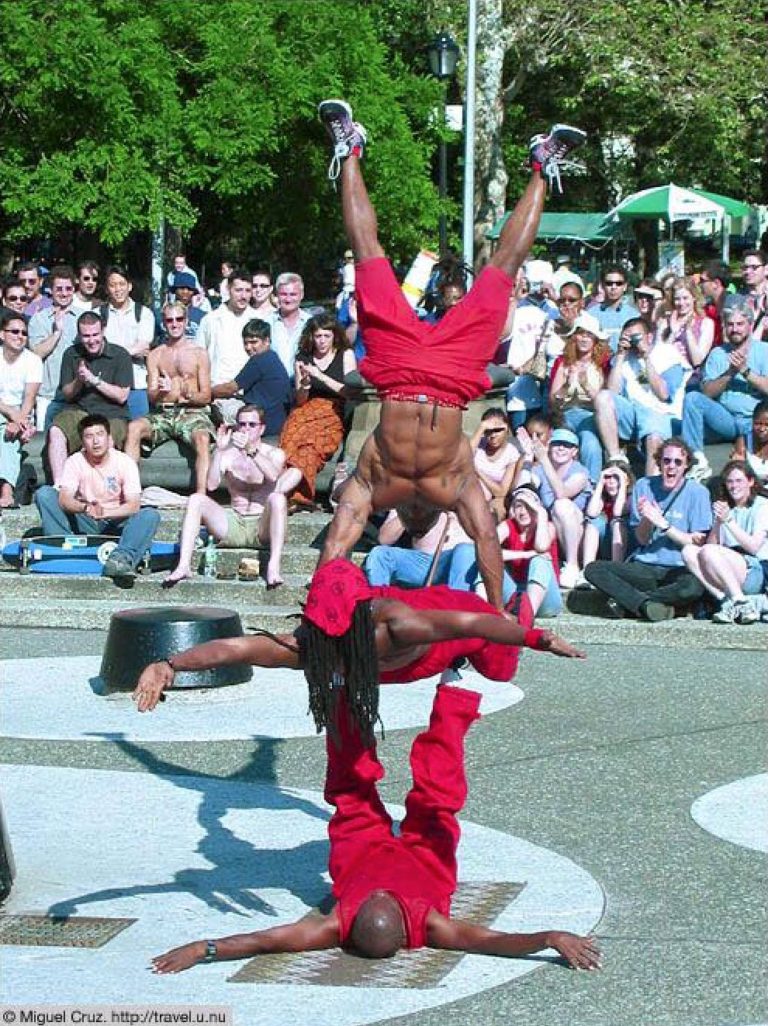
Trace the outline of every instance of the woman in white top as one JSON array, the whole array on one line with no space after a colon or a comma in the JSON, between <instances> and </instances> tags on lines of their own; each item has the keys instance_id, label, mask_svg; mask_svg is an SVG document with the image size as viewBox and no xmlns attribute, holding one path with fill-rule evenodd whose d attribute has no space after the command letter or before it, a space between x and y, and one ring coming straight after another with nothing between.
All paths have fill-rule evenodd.
<instances>
[{"instance_id":1,"label":"woman in white top","mask_svg":"<svg viewBox=\"0 0 768 1026\"><path fill-rule=\"evenodd\" d=\"M683 547L682 554L686 566L722 605L713 617L713 622L747 624L756 622L761 616L756 603L747 596L758 596L764 589L764 564L768 559L768 499L755 495L756 479L747 464L741 461L730 461L722 470L723 497L713 503L714 523L702 547L693 544Z\"/></svg>"},{"instance_id":2,"label":"woman in white top","mask_svg":"<svg viewBox=\"0 0 768 1026\"><path fill-rule=\"evenodd\" d=\"M688 367L696 369L703 365L712 347L714 339L714 322L703 313L703 296L699 287L691 278L676 278L673 283L673 309L667 314L659 318L657 324L656 341L670 342L676 346Z\"/></svg>"},{"instance_id":3,"label":"woman in white top","mask_svg":"<svg viewBox=\"0 0 768 1026\"><path fill-rule=\"evenodd\" d=\"M486 410L482 415L480 423L470 441L474 456L474 465L485 495L499 523L506 518L506 503L521 453L509 440L509 431L505 411L501 408L494 407Z\"/></svg>"}]
</instances>

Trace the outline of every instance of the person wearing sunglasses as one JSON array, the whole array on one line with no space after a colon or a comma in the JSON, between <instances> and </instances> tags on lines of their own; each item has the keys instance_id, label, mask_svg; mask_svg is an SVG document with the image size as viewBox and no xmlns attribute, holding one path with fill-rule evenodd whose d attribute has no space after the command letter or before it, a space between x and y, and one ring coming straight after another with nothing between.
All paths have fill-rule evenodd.
<instances>
[{"instance_id":1,"label":"person wearing sunglasses","mask_svg":"<svg viewBox=\"0 0 768 1026\"><path fill-rule=\"evenodd\" d=\"M187 309L180 301L163 306L162 319L167 341L147 355L147 384L151 411L149 415L130 420L125 451L138 464L143 447L150 451L167 441L174 440L193 449L195 456L195 492L205 494L210 458L210 445L215 431L209 415L211 399L210 364L207 352L185 336Z\"/></svg>"},{"instance_id":2,"label":"person wearing sunglasses","mask_svg":"<svg viewBox=\"0 0 768 1026\"><path fill-rule=\"evenodd\" d=\"M503 521L507 514L507 500L520 456L519 449L509 441L509 428L504 410L498 407L492 407L483 412L479 425L470 441L475 469L487 500L498 524Z\"/></svg>"},{"instance_id":3,"label":"person wearing sunglasses","mask_svg":"<svg viewBox=\"0 0 768 1026\"><path fill-rule=\"evenodd\" d=\"M750 250L743 253L741 266L742 276L742 286L739 293L744 296L754 315L755 329L758 338L762 340L768 340L768 281L766 277L766 256L761 250Z\"/></svg>"},{"instance_id":4,"label":"person wearing sunglasses","mask_svg":"<svg viewBox=\"0 0 768 1026\"><path fill-rule=\"evenodd\" d=\"M45 430L49 429L55 417L64 407L65 401L59 391L59 385L64 353L76 342L77 336L78 313L73 304L76 285L76 278L72 268L63 264L52 268L50 275L53 299L51 304L39 310L29 320L29 348L43 360L43 380L37 402L37 423Z\"/></svg>"},{"instance_id":5,"label":"person wearing sunglasses","mask_svg":"<svg viewBox=\"0 0 768 1026\"><path fill-rule=\"evenodd\" d=\"M73 308L78 314L97 308L100 304L98 293L100 274L99 266L93 261L87 260L78 264L76 270L76 288L73 299Z\"/></svg>"},{"instance_id":6,"label":"person wearing sunglasses","mask_svg":"<svg viewBox=\"0 0 768 1026\"><path fill-rule=\"evenodd\" d=\"M44 281L36 262L30 261L21 265L18 270L18 281L24 287L27 298L25 313L29 319L37 313L53 305L51 297L44 294L42 290Z\"/></svg>"},{"instance_id":7,"label":"person wearing sunglasses","mask_svg":"<svg viewBox=\"0 0 768 1026\"><path fill-rule=\"evenodd\" d=\"M43 368L41 359L27 348L27 319L18 312L6 311L0 319L0 438L0 509L15 506L15 491L21 467L21 446L35 434L34 410L36 398L42 381Z\"/></svg>"},{"instance_id":8,"label":"person wearing sunglasses","mask_svg":"<svg viewBox=\"0 0 768 1026\"><path fill-rule=\"evenodd\" d=\"M628 281L626 273L620 265L612 265L602 270L600 281L604 298L587 306L587 312L596 318L602 331L606 333L612 352L616 351L621 330L627 320L641 316L638 310L627 298Z\"/></svg>"},{"instance_id":9,"label":"person wearing sunglasses","mask_svg":"<svg viewBox=\"0 0 768 1026\"><path fill-rule=\"evenodd\" d=\"M641 478L632 489L629 522L634 548L628 560L622 563L599 559L584 568L584 578L608 598L608 614L614 618L632 616L652 622L674 618L677 609L690 607L702 597L705 588L685 565L682 552L685 546L702 544L712 525L712 511L709 493L704 486L686 477L692 461L692 453L682 438L672 436L662 443L659 455L661 474Z\"/></svg>"},{"instance_id":10,"label":"person wearing sunglasses","mask_svg":"<svg viewBox=\"0 0 768 1026\"><path fill-rule=\"evenodd\" d=\"M207 479L208 489L212 492L223 487L230 491L231 509L225 509L201 490L190 496L182 526L179 561L176 567L162 583L165 589L193 576L192 562L201 525L205 527L221 548L256 548L269 546L269 558L266 571L267 589L273 589L282 585L281 562L287 522L287 503L285 495L276 490L277 481L285 465L285 452L263 441L265 425L263 408L253 405L244 405L237 411L235 425L221 424L217 430L215 447Z\"/></svg>"},{"instance_id":11,"label":"person wearing sunglasses","mask_svg":"<svg viewBox=\"0 0 768 1026\"><path fill-rule=\"evenodd\" d=\"M206 315L201 309L192 305L195 294L195 277L187 272L179 272L172 275L169 290L170 296L169 303L181 303L186 310L185 329L185 335L188 339L196 340L201 322ZM165 336L165 330L163 326L163 333Z\"/></svg>"},{"instance_id":12,"label":"person wearing sunglasses","mask_svg":"<svg viewBox=\"0 0 768 1026\"><path fill-rule=\"evenodd\" d=\"M25 314L25 310L27 303L27 296L24 287L20 284L15 276L9 278L4 282L3 293L3 307L0 311L0 315L8 311L23 315L26 323L28 319Z\"/></svg>"}]
</instances>

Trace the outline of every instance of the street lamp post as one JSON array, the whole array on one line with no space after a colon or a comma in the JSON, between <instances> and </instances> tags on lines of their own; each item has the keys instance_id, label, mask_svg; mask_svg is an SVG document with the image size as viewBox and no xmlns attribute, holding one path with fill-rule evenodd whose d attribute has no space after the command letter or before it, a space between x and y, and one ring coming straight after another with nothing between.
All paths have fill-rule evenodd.
<instances>
[{"instance_id":1,"label":"street lamp post","mask_svg":"<svg viewBox=\"0 0 768 1026\"><path fill-rule=\"evenodd\" d=\"M459 55L459 47L449 34L442 32L435 36L427 49L431 74L440 81L446 81L454 77ZM447 195L447 145L443 134L445 130L445 114L441 120L441 135L438 156L439 164L438 183L439 195L442 208ZM442 257L447 247L447 226L444 208L439 216L439 252Z\"/></svg>"}]
</instances>

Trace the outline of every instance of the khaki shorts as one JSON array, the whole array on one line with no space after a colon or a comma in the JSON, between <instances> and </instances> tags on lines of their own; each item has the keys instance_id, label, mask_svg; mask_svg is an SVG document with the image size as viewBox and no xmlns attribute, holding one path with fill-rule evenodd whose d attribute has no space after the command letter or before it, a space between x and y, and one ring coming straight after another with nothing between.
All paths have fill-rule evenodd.
<instances>
[{"instance_id":1,"label":"khaki shorts","mask_svg":"<svg viewBox=\"0 0 768 1026\"><path fill-rule=\"evenodd\" d=\"M261 514L255 515L243 515L229 508L227 512L227 521L228 525L226 537L219 542L220 548L261 548L259 540L259 529L261 521Z\"/></svg>"},{"instance_id":2,"label":"khaki shorts","mask_svg":"<svg viewBox=\"0 0 768 1026\"><path fill-rule=\"evenodd\" d=\"M68 453L78 452L82 447L82 441L78 429L78 425L89 414L78 408L68 408L56 415L53 421L53 425L60 429L66 437ZM127 419L111 418L109 420L111 434L116 448L123 449L126 437Z\"/></svg>"},{"instance_id":3,"label":"khaki shorts","mask_svg":"<svg viewBox=\"0 0 768 1026\"><path fill-rule=\"evenodd\" d=\"M170 439L182 441L187 444L191 444L193 433L200 431L206 431L211 438L215 437L213 425L205 409L187 409L176 407L168 407L146 417L151 427L151 445L155 447Z\"/></svg>"}]
</instances>

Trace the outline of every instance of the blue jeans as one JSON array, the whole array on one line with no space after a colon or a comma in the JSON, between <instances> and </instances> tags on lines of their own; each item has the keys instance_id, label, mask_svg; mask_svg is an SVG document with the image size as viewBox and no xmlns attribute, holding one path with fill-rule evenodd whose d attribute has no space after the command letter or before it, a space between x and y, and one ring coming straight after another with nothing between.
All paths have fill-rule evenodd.
<instances>
[{"instance_id":1,"label":"blue jeans","mask_svg":"<svg viewBox=\"0 0 768 1026\"><path fill-rule=\"evenodd\" d=\"M719 440L733 441L738 435L746 435L751 427L751 414L740 415L731 413L720 402L707 396L701 392L687 392L684 399L682 427L682 438L695 451L702 451L705 443L705 435L714 435Z\"/></svg>"},{"instance_id":2,"label":"blue jeans","mask_svg":"<svg viewBox=\"0 0 768 1026\"><path fill-rule=\"evenodd\" d=\"M590 479L594 485L599 479L603 463L603 455L602 448L597 431L597 427L593 411L577 407L572 407L564 412L563 418L565 426L577 434L580 443L579 460L587 469Z\"/></svg>"},{"instance_id":3,"label":"blue jeans","mask_svg":"<svg viewBox=\"0 0 768 1026\"><path fill-rule=\"evenodd\" d=\"M390 585L405 587L424 587L433 558L431 554L395 546L375 546L365 560L365 572L371 586ZM433 580L433 584L445 584L457 590L470 591L481 579L478 571L474 543L461 543L441 554ZM505 605L514 593L513 583L505 573L503 585L503 598Z\"/></svg>"},{"instance_id":4,"label":"blue jeans","mask_svg":"<svg viewBox=\"0 0 768 1026\"><path fill-rule=\"evenodd\" d=\"M156 509L144 508L130 517L117 519L98 519L82 514L68 514L59 506L59 492L50 485L39 487L33 497L41 517L43 533L47 535L87 534L96 535L120 535L120 540L115 552L126 556L135 568L149 549L160 521L160 514Z\"/></svg>"}]
</instances>

